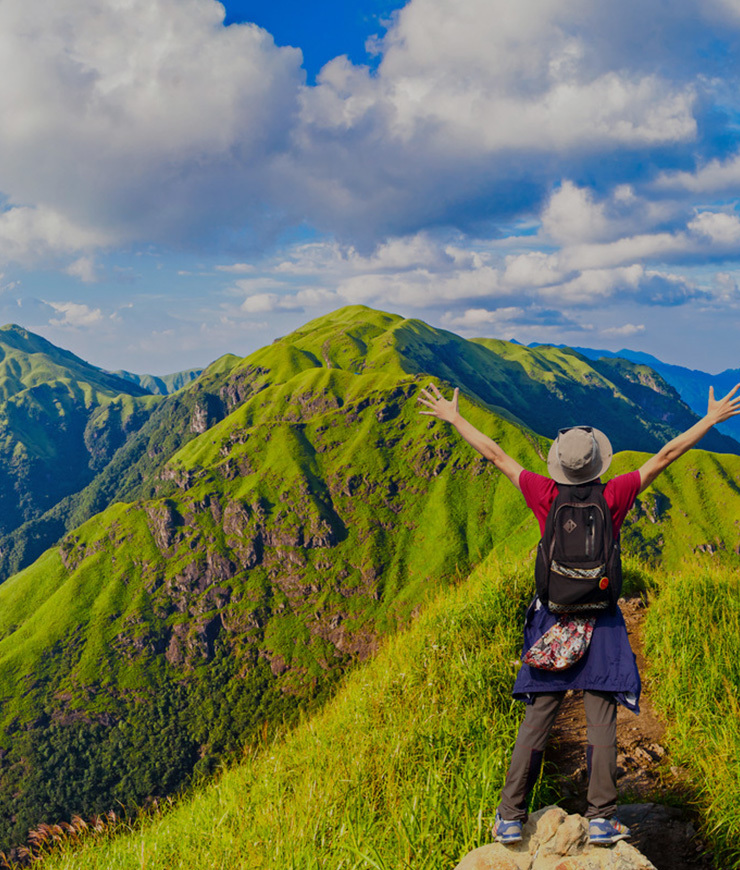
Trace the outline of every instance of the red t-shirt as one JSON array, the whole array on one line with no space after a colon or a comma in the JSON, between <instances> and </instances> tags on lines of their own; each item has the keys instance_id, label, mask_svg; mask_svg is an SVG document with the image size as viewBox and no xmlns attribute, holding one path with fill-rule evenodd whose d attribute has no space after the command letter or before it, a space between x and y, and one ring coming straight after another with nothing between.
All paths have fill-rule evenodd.
<instances>
[{"instance_id":1,"label":"red t-shirt","mask_svg":"<svg viewBox=\"0 0 740 870\"><path fill-rule=\"evenodd\" d=\"M611 512L614 536L617 537L626 515L632 506L639 491L641 482L640 471L635 471L615 477L607 482L604 489L604 496ZM527 505L534 513L540 525L541 534L544 534L545 522L551 505L557 494L557 484L550 478L523 469L519 478L519 483Z\"/></svg>"}]
</instances>

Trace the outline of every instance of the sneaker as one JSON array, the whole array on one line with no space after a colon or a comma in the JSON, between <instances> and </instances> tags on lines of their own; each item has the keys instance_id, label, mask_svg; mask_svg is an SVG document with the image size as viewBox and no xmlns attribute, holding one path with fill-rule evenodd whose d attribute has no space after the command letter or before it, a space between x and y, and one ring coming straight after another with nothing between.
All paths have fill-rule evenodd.
<instances>
[{"instance_id":1,"label":"sneaker","mask_svg":"<svg viewBox=\"0 0 740 870\"><path fill-rule=\"evenodd\" d=\"M622 839L630 837L631 833L630 829L615 818L608 819L600 818L589 820L589 843L599 845L610 845Z\"/></svg>"},{"instance_id":2,"label":"sneaker","mask_svg":"<svg viewBox=\"0 0 740 870\"><path fill-rule=\"evenodd\" d=\"M495 816L494 826L492 831L495 841L505 844L510 844L518 842L522 840L522 828L523 824L521 820L507 821L501 818L498 811Z\"/></svg>"}]
</instances>

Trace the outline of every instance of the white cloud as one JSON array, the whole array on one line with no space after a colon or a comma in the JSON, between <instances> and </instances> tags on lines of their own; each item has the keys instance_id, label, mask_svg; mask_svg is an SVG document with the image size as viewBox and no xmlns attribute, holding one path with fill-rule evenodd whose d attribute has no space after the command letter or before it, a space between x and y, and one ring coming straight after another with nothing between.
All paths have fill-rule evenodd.
<instances>
[{"instance_id":1,"label":"white cloud","mask_svg":"<svg viewBox=\"0 0 740 870\"><path fill-rule=\"evenodd\" d=\"M247 297L242 304L241 309L248 313L264 313L274 311L278 306L280 298L277 294L271 293L258 293Z\"/></svg>"},{"instance_id":2,"label":"white cloud","mask_svg":"<svg viewBox=\"0 0 740 870\"><path fill-rule=\"evenodd\" d=\"M490 310L483 308L468 308L460 315L455 315L449 312L443 317L443 322L451 328L458 328L469 330L483 326L507 324L514 320L523 320L526 316L524 308L511 306Z\"/></svg>"},{"instance_id":3,"label":"white cloud","mask_svg":"<svg viewBox=\"0 0 740 870\"><path fill-rule=\"evenodd\" d=\"M78 278L85 283L95 283L98 279L98 275L94 259L90 257L80 257L68 266L65 271L70 275Z\"/></svg>"},{"instance_id":4,"label":"white cloud","mask_svg":"<svg viewBox=\"0 0 740 870\"><path fill-rule=\"evenodd\" d=\"M76 250L105 241L185 239L195 231L205 233L208 227L247 223L260 214L269 190L269 162L285 145L301 80L300 51L276 47L268 33L252 25L222 27L223 8L211 0L132 0L124 4L101 4L93 0L41 0L31 9L21 0L8 0L0 5L0 111L4 119L0 140L0 190L10 202L30 206L38 221L51 214L67 227L96 227L95 233L66 233L62 248Z\"/></svg>"},{"instance_id":5,"label":"white cloud","mask_svg":"<svg viewBox=\"0 0 740 870\"><path fill-rule=\"evenodd\" d=\"M645 331L645 326L642 324L634 324L628 323L621 326L605 328L600 331L604 334L626 337L641 333Z\"/></svg>"},{"instance_id":6,"label":"white cloud","mask_svg":"<svg viewBox=\"0 0 740 870\"><path fill-rule=\"evenodd\" d=\"M82 250L104 246L111 242L111 236L103 230L87 228L76 224L54 209L40 206L36 207L12 207L0 213L0 261L25 264L40 260L55 260Z\"/></svg>"},{"instance_id":7,"label":"white cloud","mask_svg":"<svg viewBox=\"0 0 740 870\"><path fill-rule=\"evenodd\" d=\"M542 215L542 230L553 239L559 242L584 242L601 238L605 233L607 222L604 205L595 203L592 191L578 187L569 181L565 181L560 188L553 193Z\"/></svg>"},{"instance_id":8,"label":"white cloud","mask_svg":"<svg viewBox=\"0 0 740 870\"><path fill-rule=\"evenodd\" d=\"M689 230L712 243L722 247L736 248L740 241L740 220L737 215L720 212L702 211L688 225Z\"/></svg>"},{"instance_id":9,"label":"white cloud","mask_svg":"<svg viewBox=\"0 0 740 870\"><path fill-rule=\"evenodd\" d=\"M46 303L50 306L62 316L49 321L50 325L57 326L73 327L74 328L92 326L100 322L105 318L100 308L91 308L85 304L70 302L58 302L50 301Z\"/></svg>"},{"instance_id":10,"label":"white cloud","mask_svg":"<svg viewBox=\"0 0 740 870\"><path fill-rule=\"evenodd\" d=\"M255 267L253 264L241 263L236 263L228 265L218 265L215 267L217 271L234 274L246 274L254 271Z\"/></svg>"},{"instance_id":11,"label":"white cloud","mask_svg":"<svg viewBox=\"0 0 740 870\"><path fill-rule=\"evenodd\" d=\"M696 194L712 194L737 195L740 191L740 154L735 154L723 160L715 159L701 166L693 172L684 171L676 172L668 172L661 174L655 182L654 187L659 191L684 191Z\"/></svg>"},{"instance_id":12,"label":"white cloud","mask_svg":"<svg viewBox=\"0 0 740 870\"><path fill-rule=\"evenodd\" d=\"M279 311L299 311L305 308L310 308L333 304L342 304L335 292L321 287L310 287L301 289L297 292L269 293L254 293L247 296L241 305L241 310L248 313L263 313Z\"/></svg>"}]
</instances>

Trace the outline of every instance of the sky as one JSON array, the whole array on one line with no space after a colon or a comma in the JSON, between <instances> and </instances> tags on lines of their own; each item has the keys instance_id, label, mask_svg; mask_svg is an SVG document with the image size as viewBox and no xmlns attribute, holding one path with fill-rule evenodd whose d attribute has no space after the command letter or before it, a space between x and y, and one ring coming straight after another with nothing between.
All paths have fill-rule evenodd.
<instances>
[{"instance_id":1,"label":"sky","mask_svg":"<svg viewBox=\"0 0 740 870\"><path fill-rule=\"evenodd\" d=\"M219 3L209 0L2 0L0 21L0 321L20 324L102 367L160 374L207 364L225 352L247 354L315 317L356 302L422 320L461 334L651 353L668 362L713 372L740 367L740 54L740 0L624 0L620 4L591 0L356 0L260 0Z\"/></svg>"}]
</instances>

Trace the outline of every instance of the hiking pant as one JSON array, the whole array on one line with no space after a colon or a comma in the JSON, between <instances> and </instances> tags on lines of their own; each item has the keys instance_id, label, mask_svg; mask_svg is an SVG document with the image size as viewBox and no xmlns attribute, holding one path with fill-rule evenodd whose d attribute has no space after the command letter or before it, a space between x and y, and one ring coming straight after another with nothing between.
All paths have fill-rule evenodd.
<instances>
[{"instance_id":1,"label":"hiking pant","mask_svg":"<svg viewBox=\"0 0 740 870\"><path fill-rule=\"evenodd\" d=\"M557 714L566 692L536 693L532 704L528 706L516 740L511 762L498 810L504 820L526 820L529 796L538 778L546 743ZM587 724L587 768L589 777L586 818L612 818L616 809L616 702L612 693L584 691L584 702Z\"/></svg>"}]
</instances>

